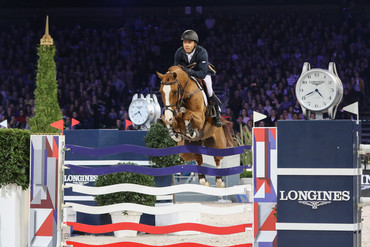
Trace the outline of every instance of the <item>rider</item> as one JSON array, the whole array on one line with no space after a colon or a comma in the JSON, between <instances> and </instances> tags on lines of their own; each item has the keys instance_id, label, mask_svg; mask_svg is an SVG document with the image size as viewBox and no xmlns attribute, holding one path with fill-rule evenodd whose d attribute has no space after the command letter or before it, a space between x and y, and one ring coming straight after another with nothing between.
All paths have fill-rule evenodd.
<instances>
[{"instance_id":1,"label":"rider","mask_svg":"<svg viewBox=\"0 0 370 247\"><path fill-rule=\"evenodd\" d=\"M208 60L208 53L206 49L201 46L197 45L199 43L199 39L197 33L192 30L187 30L182 33L181 39L183 42L183 46L178 49L175 54L174 59L174 65L180 65L184 66L187 73L191 76L202 79L205 81L207 88L207 92L209 100L210 105L214 106L216 113L213 123L215 126L220 127L222 126L222 120L221 122L219 103L218 99L214 93L212 87L212 81L211 76L214 76L216 72L211 66ZM192 68L185 68L189 65L195 63L197 64Z\"/></svg>"}]
</instances>

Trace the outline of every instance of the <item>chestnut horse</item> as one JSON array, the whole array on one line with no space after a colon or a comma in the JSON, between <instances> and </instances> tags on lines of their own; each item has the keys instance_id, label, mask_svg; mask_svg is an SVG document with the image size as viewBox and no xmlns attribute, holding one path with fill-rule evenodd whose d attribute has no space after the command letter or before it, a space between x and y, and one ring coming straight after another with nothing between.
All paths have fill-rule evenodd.
<instances>
[{"instance_id":1,"label":"chestnut horse","mask_svg":"<svg viewBox=\"0 0 370 247\"><path fill-rule=\"evenodd\" d=\"M161 85L160 90L164 106L164 110L162 119L169 133L170 137L180 145L190 144L191 145L201 145L206 147L223 149L228 147L232 147L234 143L231 133L231 123L223 119L223 123L222 127L217 127L212 124L213 118L205 116L207 109L201 87L185 72L178 66L171 66L166 74L156 73L161 80ZM201 154L189 153L183 153L179 155L185 160L190 161L195 160L198 165L202 165L203 159ZM204 174L199 174L199 183L203 185L210 186ZM216 176L216 183L217 187L226 187L221 176ZM220 168L220 162L223 157L214 156L214 158L217 168Z\"/></svg>"}]
</instances>

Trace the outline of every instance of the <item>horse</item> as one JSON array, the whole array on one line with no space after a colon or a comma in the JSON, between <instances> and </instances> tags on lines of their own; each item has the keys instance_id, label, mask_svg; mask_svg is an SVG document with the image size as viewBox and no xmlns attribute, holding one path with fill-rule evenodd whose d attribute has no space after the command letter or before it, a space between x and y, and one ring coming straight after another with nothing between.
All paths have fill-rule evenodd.
<instances>
[{"instance_id":1,"label":"horse","mask_svg":"<svg viewBox=\"0 0 370 247\"><path fill-rule=\"evenodd\" d=\"M217 127L212 124L213 118L206 114L207 108L202 91L202 87L194 80L179 66L173 66L169 68L167 73L163 74L156 72L161 81L160 91L164 106L164 110L161 118L166 127L171 138L179 145L196 145L214 148L222 149L234 146L231 123L222 118L222 127ZM202 155L193 153L181 153L180 155L184 160L189 161L195 160L197 165L201 166L203 162ZM198 176L200 185L210 186L204 174L199 174ZM216 186L221 188L225 186L222 176L216 176ZM214 159L217 168L220 168L220 162L223 157L215 156Z\"/></svg>"}]
</instances>

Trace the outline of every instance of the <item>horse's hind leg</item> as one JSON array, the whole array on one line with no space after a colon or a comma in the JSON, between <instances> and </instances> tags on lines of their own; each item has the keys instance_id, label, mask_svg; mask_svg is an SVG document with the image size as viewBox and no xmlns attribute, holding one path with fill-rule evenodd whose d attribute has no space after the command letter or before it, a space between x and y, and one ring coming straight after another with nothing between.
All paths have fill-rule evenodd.
<instances>
[{"instance_id":1,"label":"horse's hind leg","mask_svg":"<svg viewBox=\"0 0 370 247\"><path fill-rule=\"evenodd\" d=\"M180 155L184 160L189 161L195 160L197 164L197 165L201 166L203 162L203 159L201 154L191 153L181 153ZM200 184L206 186L210 186L209 182L206 179L206 178L205 174L198 173L199 182ZM182 145L189 144L189 142L184 140L180 142L179 145ZM201 143L199 142L192 142L190 144L194 145L198 145Z\"/></svg>"},{"instance_id":2,"label":"horse's hind leg","mask_svg":"<svg viewBox=\"0 0 370 247\"><path fill-rule=\"evenodd\" d=\"M226 139L224 137L223 139L221 135L215 135L213 138L208 138L205 142L205 146L215 148L225 148L227 147L226 143ZM223 180L222 176L216 176L216 186L219 188L224 188L225 186L224 180ZM219 156L214 156L214 160L217 168L220 168L220 161L224 158ZM220 129L222 128L218 128L216 129ZM221 136L221 139L220 137Z\"/></svg>"},{"instance_id":3,"label":"horse's hind leg","mask_svg":"<svg viewBox=\"0 0 370 247\"><path fill-rule=\"evenodd\" d=\"M205 186L210 186L210 185L206 178L205 174L203 174L199 173L198 176L199 180L199 184ZM201 154L197 154L196 158L195 159L195 160L197 164L197 165L201 166L203 162L203 159Z\"/></svg>"},{"instance_id":4,"label":"horse's hind leg","mask_svg":"<svg viewBox=\"0 0 370 247\"><path fill-rule=\"evenodd\" d=\"M222 176L216 176L216 187L219 188L224 188L225 186L224 180L223 180ZM220 161L221 161L223 157L217 157L215 156L214 158L216 165L217 168L220 168Z\"/></svg>"}]
</instances>

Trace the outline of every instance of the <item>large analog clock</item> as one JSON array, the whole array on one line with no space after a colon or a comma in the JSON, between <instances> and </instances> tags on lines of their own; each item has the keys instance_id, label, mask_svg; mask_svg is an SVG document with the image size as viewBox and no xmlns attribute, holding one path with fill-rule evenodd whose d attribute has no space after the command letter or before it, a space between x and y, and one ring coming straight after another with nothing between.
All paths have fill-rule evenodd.
<instances>
[{"instance_id":1,"label":"large analog clock","mask_svg":"<svg viewBox=\"0 0 370 247\"><path fill-rule=\"evenodd\" d=\"M146 123L149 118L149 112L148 105L145 99L138 98L131 103L129 107L129 116L132 122L136 125L142 125Z\"/></svg>"},{"instance_id":2,"label":"large analog clock","mask_svg":"<svg viewBox=\"0 0 370 247\"><path fill-rule=\"evenodd\" d=\"M337 75L337 74L334 62L329 64L329 70L319 69L320 68L310 69L310 63L305 63L303 67L302 73L296 84L296 97L302 108L303 112L309 120L311 111L322 116L322 114L327 112L329 117L330 118L334 119L337 107L341 100L343 95L343 87L341 81Z\"/></svg>"},{"instance_id":3,"label":"large analog clock","mask_svg":"<svg viewBox=\"0 0 370 247\"><path fill-rule=\"evenodd\" d=\"M129 117L135 129L146 130L150 128L151 124L155 123L158 118L160 118L161 113L161 109L157 99L156 95L148 94L145 98L141 93L139 98L137 93L132 97L132 101L128 109Z\"/></svg>"}]
</instances>

